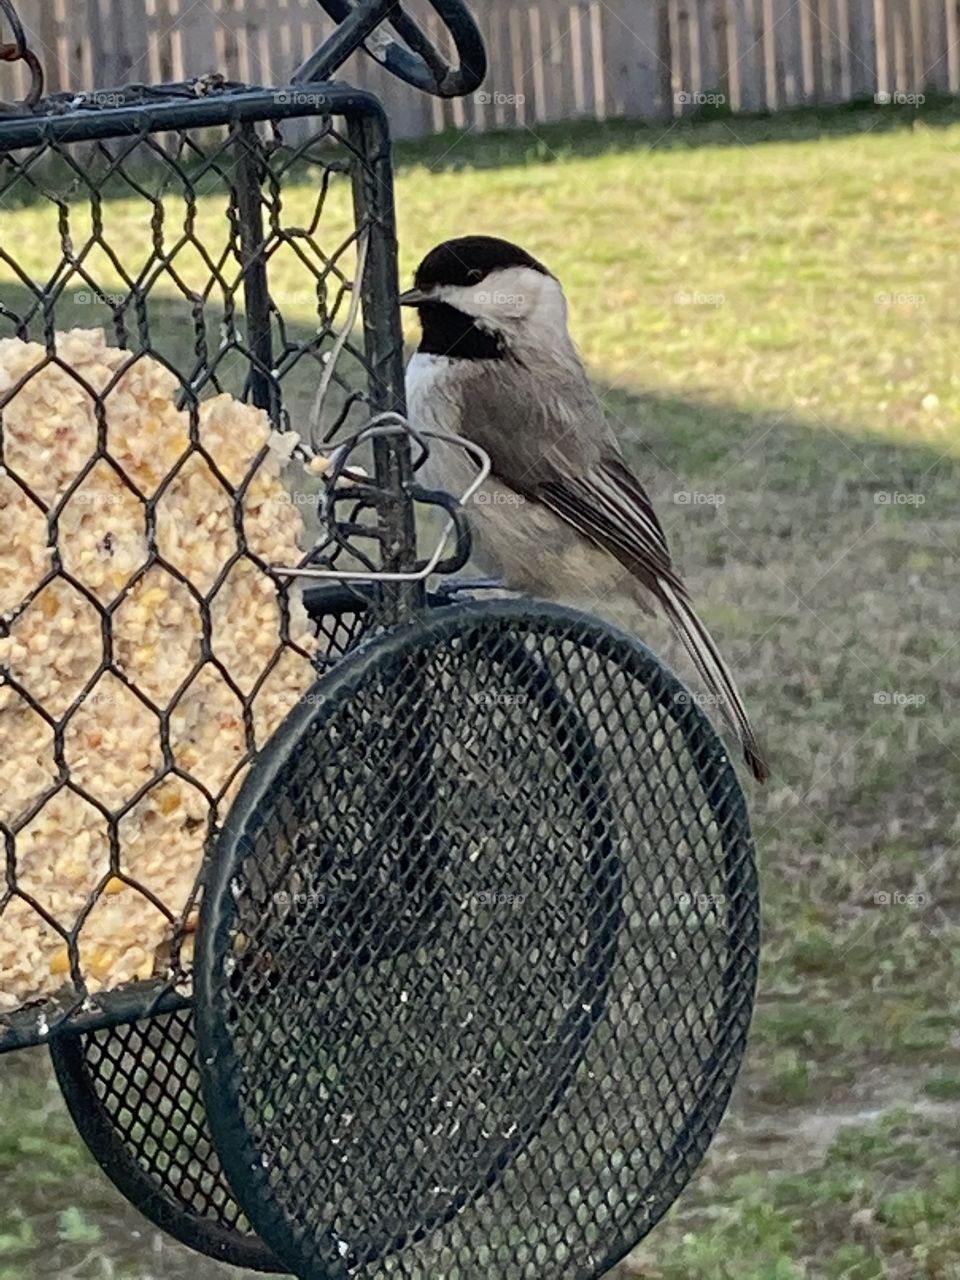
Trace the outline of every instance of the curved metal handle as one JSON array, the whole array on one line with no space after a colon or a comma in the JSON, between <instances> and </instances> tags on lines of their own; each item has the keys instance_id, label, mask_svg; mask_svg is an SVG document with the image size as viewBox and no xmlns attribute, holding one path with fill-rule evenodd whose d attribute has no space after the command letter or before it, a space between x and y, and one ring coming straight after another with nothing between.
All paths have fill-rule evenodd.
<instances>
[{"instance_id":1,"label":"curved metal handle","mask_svg":"<svg viewBox=\"0 0 960 1280\"><path fill-rule=\"evenodd\" d=\"M456 573L467 564L470 557L472 546L471 530L461 502L456 498L442 490L428 489L419 485L409 485L407 491L411 499L425 504L439 506L450 518L455 536L455 549L453 554L433 564L433 573L441 575ZM417 561L416 569L421 570L429 564L428 560Z\"/></svg>"},{"instance_id":2,"label":"curved metal handle","mask_svg":"<svg viewBox=\"0 0 960 1280\"><path fill-rule=\"evenodd\" d=\"M457 53L458 65L454 68L436 48L419 23L407 14L398 0L318 0L326 12L339 23L337 31L298 68L293 77L295 83L328 79L350 54L360 47L394 74L415 87L439 97L463 96L477 89L486 74L487 64L483 39L470 13L461 0L428 0L451 34ZM376 30L385 19L404 43Z\"/></svg>"},{"instance_id":3,"label":"curved metal handle","mask_svg":"<svg viewBox=\"0 0 960 1280\"><path fill-rule=\"evenodd\" d=\"M44 80L42 67L37 57L29 47L24 29L17 12L11 0L0 0L0 11L10 25L14 38L13 43L0 43L0 61L9 62L23 61L29 70L31 82L26 98L19 104L0 103L0 111L13 111L32 108L42 97Z\"/></svg>"}]
</instances>

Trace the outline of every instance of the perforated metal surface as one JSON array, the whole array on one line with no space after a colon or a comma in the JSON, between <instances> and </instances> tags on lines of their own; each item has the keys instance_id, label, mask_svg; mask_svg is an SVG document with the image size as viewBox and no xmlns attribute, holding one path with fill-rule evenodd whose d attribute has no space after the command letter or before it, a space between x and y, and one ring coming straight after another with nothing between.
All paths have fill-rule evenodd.
<instances>
[{"instance_id":1,"label":"perforated metal surface","mask_svg":"<svg viewBox=\"0 0 960 1280\"><path fill-rule=\"evenodd\" d=\"M529 601L451 607L362 646L315 689L312 704L293 714L230 813L217 874L204 899L197 956L198 1041L211 1128L234 1192L259 1234L298 1276L426 1277L462 1280L597 1276L648 1231L690 1178L723 1113L744 1046L752 1006L758 949L758 910L753 852L742 794L722 745L693 699L642 645L576 613Z\"/></svg>"},{"instance_id":2,"label":"perforated metal surface","mask_svg":"<svg viewBox=\"0 0 960 1280\"><path fill-rule=\"evenodd\" d=\"M147 1218L183 1243L218 1260L258 1271L284 1271L250 1228L230 1192L209 1135L199 1089L192 1011L183 1010L114 1029L103 1029L84 1036L63 1036L50 1048L57 1076L76 1126L113 1183Z\"/></svg>"}]
</instances>

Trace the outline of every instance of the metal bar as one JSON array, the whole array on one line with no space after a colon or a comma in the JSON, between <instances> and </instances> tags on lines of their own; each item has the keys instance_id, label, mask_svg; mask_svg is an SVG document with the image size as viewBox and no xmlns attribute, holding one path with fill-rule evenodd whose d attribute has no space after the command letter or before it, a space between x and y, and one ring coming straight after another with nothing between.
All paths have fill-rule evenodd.
<instances>
[{"instance_id":1,"label":"metal bar","mask_svg":"<svg viewBox=\"0 0 960 1280\"><path fill-rule=\"evenodd\" d=\"M348 122L349 140L362 160L354 165L354 198L356 226L369 226L369 249L361 288L371 407L374 412L405 413L403 337L400 319L396 229L389 133L384 115L351 116ZM412 479L410 440L402 436L383 436L374 440L375 479L379 488L390 495L380 506L380 528L384 536L382 568L389 574L411 574L416 563L416 536L414 506L407 489ZM424 585L415 579L392 580L384 584L384 608L389 621L400 621L423 605Z\"/></svg>"},{"instance_id":2,"label":"metal bar","mask_svg":"<svg viewBox=\"0 0 960 1280\"><path fill-rule=\"evenodd\" d=\"M287 119L321 115L357 116L386 123L382 105L373 94L338 83L331 83L305 94L296 89L255 89L229 92L219 104L215 96L129 104L106 108L74 109L63 114L35 114L0 117L0 152L49 143L67 143L230 124L234 122Z\"/></svg>"},{"instance_id":3,"label":"metal bar","mask_svg":"<svg viewBox=\"0 0 960 1280\"><path fill-rule=\"evenodd\" d=\"M247 340L251 355L250 371L247 384L253 405L267 411L274 426L279 426L280 408L279 388L271 373L273 365L271 329L271 308L266 263L263 252L264 233L261 195L264 171L261 140L253 123L245 122L235 126L231 133L236 159L236 177L233 191L236 207L246 318Z\"/></svg>"},{"instance_id":4,"label":"metal bar","mask_svg":"<svg viewBox=\"0 0 960 1280\"><path fill-rule=\"evenodd\" d=\"M388 14L397 5L397 0L361 0L341 22L332 35L303 62L294 72L293 79L295 83L322 82L335 72L364 42L380 25Z\"/></svg>"},{"instance_id":5,"label":"metal bar","mask_svg":"<svg viewBox=\"0 0 960 1280\"><path fill-rule=\"evenodd\" d=\"M192 999L160 981L151 984L104 992L87 999L82 1006L60 1011L48 1005L4 1015L0 1022L0 1055L18 1049L47 1043L57 1036L101 1029L137 1021L158 1014L188 1007Z\"/></svg>"}]
</instances>

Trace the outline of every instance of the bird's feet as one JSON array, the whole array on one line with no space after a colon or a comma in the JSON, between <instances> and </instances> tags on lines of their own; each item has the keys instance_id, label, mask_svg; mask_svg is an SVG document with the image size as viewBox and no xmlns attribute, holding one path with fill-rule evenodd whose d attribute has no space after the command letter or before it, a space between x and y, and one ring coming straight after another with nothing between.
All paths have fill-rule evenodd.
<instances>
[{"instance_id":1,"label":"bird's feet","mask_svg":"<svg viewBox=\"0 0 960 1280\"><path fill-rule=\"evenodd\" d=\"M453 578L443 580L437 587L434 593L442 603L451 603L457 596L488 590L505 590L505 585L502 579L490 577L484 577L472 579Z\"/></svg>"}]
</instances>

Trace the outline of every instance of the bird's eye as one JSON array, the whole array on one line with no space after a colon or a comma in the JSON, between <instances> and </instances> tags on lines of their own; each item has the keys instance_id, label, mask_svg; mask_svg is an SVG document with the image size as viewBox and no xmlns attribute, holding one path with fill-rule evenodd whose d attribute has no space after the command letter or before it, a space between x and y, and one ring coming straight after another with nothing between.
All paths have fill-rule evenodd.
<instances>
[{"instance_id":1,"label":"bird's eye","mask_svg":"<svg viewBox=\"0 0 960 1280\"><path fill-rule=\"evenodd\" d=\"M475 268L468 271L468 282L479 282L483 277L483 272L479 269Z\"/></svg>"}]
</instances>

